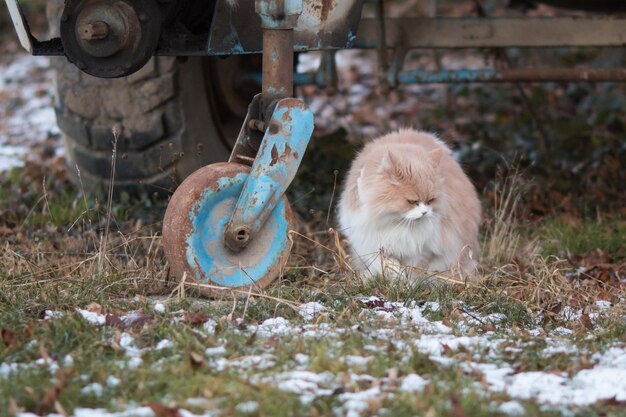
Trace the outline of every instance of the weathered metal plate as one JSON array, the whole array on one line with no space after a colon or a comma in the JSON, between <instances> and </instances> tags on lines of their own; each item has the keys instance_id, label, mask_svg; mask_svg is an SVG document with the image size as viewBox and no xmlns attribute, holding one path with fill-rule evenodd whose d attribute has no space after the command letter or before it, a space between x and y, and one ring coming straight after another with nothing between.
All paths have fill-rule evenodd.
<instances>
[{"instance_id":1,"label":"weathered metal plate","mask_svg":"<svg viewBox=\"0 0 626 417\"><path fill-rule=\"evenodd\" d=\"M409 18L385 19L386 42L389 47L400 45L406 48L469 48L492 47L549 47L572 46L626 46L626 18L620 17L531 17L509 18L504 17L488 18ZM378 43L376 28L377 23L375 19L362 19L358 29L358 36L354 43L354 48L375 48Z\"/></svg>"},{"instance_id":2,"label":"weathered metal plate","mask_svg":"<svg viewBox=\"0 0 626 417\"><path fill-rule=\"evenodd\" d=\"M290 247L288 232L294 228L294 221L288 200L282 198L255 239L243 250L236 253L229 250L223 243L224 228L231 216L250 168L236 163L217 163L202 168L191 175L180 185L170 200L164 219L163 232L163 247L171 269L175 276L197 286L198 291L208 296L243 295L250 289L257 291L269 285L279 274L289 255ZM229 290L239 290L237 293Z\"/></svg>"},{"instance_id":3,"label":"weathered metal plate","mask_svg":"<svg viewBox=\"0 0 626 417\"><path fill-rule=\"evenodd\" d=\"M304 0L302 13L297 22L294 32L294 50L298 51L322 49L341 49L351 47L361 15L363 0ZM240 0L235 8L231 7L226 0L218 0L214 16L207 48L209 55L224 55L250 53L262 53L262 42L261 19L255 10L255 0Z\"/></svg>"},{"instance_id":4,"label":"weathered metal plate","mask_svg":"<svg viewBox=\"0 0 626 417\"><path fill-rule=\"evenodd\" d=\"M258 239L257 231L264 227L267 218L280 200L293 179L301 162L312 134L314 126L314 116L303 101L293 98L287 98L278 101L251 169L251 173L240 195L230 223L226 231L227 246L234 247L247 242L246 238L238 239L237 235L241 233L252 236L252 240Z\"/></svg>"},{"instance_id":5,"label":"weathered metal plate","mask_svg":"<svg viewBox=\"0 0 626 417\"><path fill-rule=\"evenodd\" d=\"M21 46L25 49L30 53L34 52L33 51L33 42L32 37L28 29L28 25L24 15L19 4L17 0L5 0L9 11L10 16L19 39Z\"/></svg>"}]
</instances>

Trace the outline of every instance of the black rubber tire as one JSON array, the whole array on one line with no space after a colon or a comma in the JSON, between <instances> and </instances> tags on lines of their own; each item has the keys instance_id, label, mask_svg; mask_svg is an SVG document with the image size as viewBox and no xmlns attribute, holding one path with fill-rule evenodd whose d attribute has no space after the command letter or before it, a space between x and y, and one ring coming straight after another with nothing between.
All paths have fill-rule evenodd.
<instances>
[{"instance_id":1,"label":"black rubber tire","mask_svg":"<svg viewBox=\"0 0 626 417\"><path fill-rule=\"evenodd\" d=\"M64 58L52 58L52 65L55 70L56 101L55 106L57 121L64 137L68 171L79 187L91 194L100 194L108 189L111 175L113 150L115 145L116 153L114 188L116 194L124 191L135 196L144 193L170 194L183 179L192 172L210 163L227 160L229 153L228 141L215 119L219 113L210 108L216 105L214 100L210 100L206 74L207 58L192 58L183 63L174 57L153 57L144 68L128 77L117 79L99 79L81 72ZM48 17L53 36L58 33L58 21L63 4L62 0L48 2ZM116 142L113 131L120 132Z\"/></svg>"}]
</instances>

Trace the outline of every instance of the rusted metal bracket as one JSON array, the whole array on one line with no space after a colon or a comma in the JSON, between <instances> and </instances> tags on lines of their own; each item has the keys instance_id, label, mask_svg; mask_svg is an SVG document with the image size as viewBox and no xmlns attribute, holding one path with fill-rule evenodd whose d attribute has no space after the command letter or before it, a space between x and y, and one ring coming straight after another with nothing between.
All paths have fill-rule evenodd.
<instances>
[{"instance_id":1,"label":"rusted metal bracket","mask_svg":"<svg viewBox=\"0 0 626 417\"><path fill-rule=\"evenodd\" d=\"M313 114L302 100L287 98L278 101L270 120L262 142L232 216L225 229L224 240L226 245L233 251L238 251L246 247L261 229L281 198L294 177L301 162L313 131Z\"/></svg>"},{"instance_id":2,"label":"rusted metal bracket","mask_svg":"<svg viewBox=\"0 0 626 417\"><path fill-rule=\"evenodd\" d=\"M313 114L302 100L287 97L293 95L293 29L302 10L302 0L257 0L256 9L261 19L263 30L263 51L262 92L252 101L230 160L252 165L232 215L225 228L224 235L224 244L233 251L238 252L247 247L263 227L281 199L296 174L313 131ZM259 131L265 133L257 149Z\"/></svg>"},{"instance_id":3,"label":"rusted metal bracket","mask_svg":"<svg viewBox=\"0 0 626 417\"><path fill-rule=\"evenodd\" d=\"M251 166L257 153L261 143L265 129L259 129L259 124L262 123L264 128L266 123L261 120L261 94L257 94L248 106L248 111L230 156L228 162L234 162Z\"/></svg>"}]
</instances>

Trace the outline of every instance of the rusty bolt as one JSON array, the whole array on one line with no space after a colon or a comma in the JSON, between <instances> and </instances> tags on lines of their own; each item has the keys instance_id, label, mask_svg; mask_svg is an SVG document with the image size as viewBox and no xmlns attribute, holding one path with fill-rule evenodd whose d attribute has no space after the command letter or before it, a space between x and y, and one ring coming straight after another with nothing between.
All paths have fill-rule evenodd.
<instances>
[{"instance_id":1,"label":"rusty bolt","mask_svg":"<svg viewBox=\"0 0 626 417\"><path fill-rule=\"evenodd\" d=\"M261 120L257 119L250 119L248 123L248 128L252 130L257 130L261 132L265 132L266 127L265 123Z\"/></svg>"},{"instance_id":2,"label":"rusty bolt","mask_svg":"<svg viewBox=\"0 0 626 417\"><path fill-rule=\"evenodd\" d=\"M280 131L280 125L277 123L275 122L270 124L269 131L270 134L275 135Z\"/></svg>"},{"instance_id":3,"label":"rusty bolt","mask_svg":"<svg viewBox=\"0 0 626 417\"><path fill-rule=\"evenodd\" d=\"M107 37L109 33L109 27L106 22L98 21L91 23L85 24L79 27L79 36L84 40L88 41L99 40L103 39Z\"/></svg>"},{"instance_id":4,"label":"rusty bolt","mask_svg":"<svg viewBox=\"0 0 626 417\"><path fill-rule=\"evenodd\" d=\"M224 238L224 242L228 248L235 252L239 252L248 246L251 237L250 230L248 226L242 225L243 226L231 227L227 227L225 231Z\"/></svg>"}]
</instances>

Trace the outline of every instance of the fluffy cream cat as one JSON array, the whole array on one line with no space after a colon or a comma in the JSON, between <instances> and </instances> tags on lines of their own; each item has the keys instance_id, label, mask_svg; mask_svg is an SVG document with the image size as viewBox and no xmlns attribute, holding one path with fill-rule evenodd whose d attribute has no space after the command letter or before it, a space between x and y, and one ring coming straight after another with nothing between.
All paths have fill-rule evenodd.
<instances>
[{"instance_id":1,"label":"fluffy cream cat","mask_svg":"<svg viewBox=\"0 0 626 417\"><path fill-rule=\"evenodd\" d=\"M474 270L479 252L478 233L481 220L481 206L474 187L459 165L450 154L450 149L433 134L413 130L403 130L379 138L367 144L352 164L339 204L339 221L341 230L349 241L356 268L366 275L377 275L383 272L381 253L404 265L424 268L430 271L449 271L467 276Z\"/></svg>"}]
</instances>

